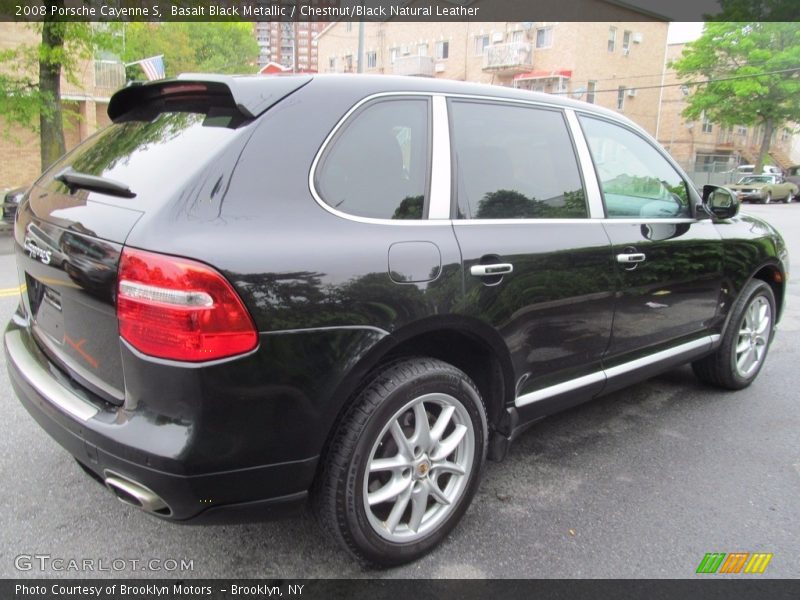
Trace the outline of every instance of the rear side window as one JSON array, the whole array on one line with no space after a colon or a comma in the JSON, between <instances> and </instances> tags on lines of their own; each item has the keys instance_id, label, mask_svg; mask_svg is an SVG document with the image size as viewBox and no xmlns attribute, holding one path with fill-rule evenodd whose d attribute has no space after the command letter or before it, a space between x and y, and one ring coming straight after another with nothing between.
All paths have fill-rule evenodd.
<instances>
[{"instance_id":1,"label":"rear side window","mask_svg":"<svg viewBox=\"0 0 800 600\"><path fill-rule=\"evenodd\" d=\"M355 216L385 219L423 219L426 211L426 191L428 186L430 133L429 128L429 103L427 99L404 99L378 101L368 105L355 113L335 138L323 156L316 173L315 186L322 200L335 209Z\"/></svg>"},{"instance_id":2,"label":"rear side window","mask_svg":"<svg viewBox=\"0 0 800 600\"><path fill-rule=\"evenodd\" d=\"M564 118L560 111L506 104L452 101L450 107L452 133L451 140L458 198L458 219L585 218L588 214L583 187L576 158Z\"/></svg>"},{"instance_id":3,"label":"rear side window","mask_svg":"<svg viewBox=\"0 0 800 600\"><path fill-rule=\"evenodd\" d=\"M581 116L580 118L600 181L608 218L683 218L691 216L688 200L688 191L684 180L666 159L646 140L630 130L603 120Z\"/></svg>"}]
</instances>

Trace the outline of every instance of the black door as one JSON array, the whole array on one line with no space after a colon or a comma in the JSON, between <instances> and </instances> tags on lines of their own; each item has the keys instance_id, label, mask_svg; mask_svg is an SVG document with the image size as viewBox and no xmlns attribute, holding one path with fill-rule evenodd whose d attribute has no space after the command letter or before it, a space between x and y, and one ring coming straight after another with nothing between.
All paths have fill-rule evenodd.
<instances>
[{"instance_id":1,"label":"black door","mask_svg":"<svg viewBox=\"0 0 800 600\"><path fill-rule=\"evenodd\" d=\"M465 282L464 313L479 319L495 328L505 340L515 369L517 406L526 406L526 417L536 416L530 411L546 413L554 401L564 405L565 393L584 400L602 386L601 358L607 346L612 324L614 272L609 241L601 221L589 219L582 180L563 112L531 106L459 100L450 100L451 142L457 197L455 231L462 253Z\"/></svg>"},{"instance_id":2,"label":"black door","mask_svg":"<svg viewBox=\"0 0 800 600\"><path fill-rule=\"evenodd\" d=\"M722 269L722 245L715 227L709 219L694 219L690 203L690 189L679 173L651 143L634 131L601 119L581 117L581 121L599 178L607 216L605 227L611 241L618 282L618 289L612 337L604 367L610 368L636 360L667 348L693 350L696 340L701 340L717 312L721 289Z\"/></svg>"}]
</instances>

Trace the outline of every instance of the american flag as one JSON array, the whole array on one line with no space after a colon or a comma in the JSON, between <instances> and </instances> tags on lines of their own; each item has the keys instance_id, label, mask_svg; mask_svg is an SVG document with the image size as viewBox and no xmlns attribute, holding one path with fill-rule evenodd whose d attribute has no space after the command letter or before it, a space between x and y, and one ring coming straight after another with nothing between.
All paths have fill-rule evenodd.
<instances>
[{"instance_id":1,"label":"american flag","mask_svg":"<svg viewBox=\"0 0 800 600\"><path fill-rule=\"evenodd\" d=\"M160 55L137 61L142 68L149 82L150 81L157 80L165 78L165 70L164 66L163 55Z\"/></svg>"}]
</instances>

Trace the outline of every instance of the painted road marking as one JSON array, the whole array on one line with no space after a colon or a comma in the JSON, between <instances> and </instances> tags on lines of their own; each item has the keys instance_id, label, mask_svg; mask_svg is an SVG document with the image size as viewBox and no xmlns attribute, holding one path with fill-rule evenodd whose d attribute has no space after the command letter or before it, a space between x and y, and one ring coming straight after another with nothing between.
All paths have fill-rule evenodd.
<instances>
[{"instance_id":1,"label":"painted road marking","mask_svg":"<svg viewBox=\"0 0 800 600\"><path fill-rule=\"evenodd\" d=\"M10 297L19 295L26 290L26 286L27 285L23 284L15 287L5 288L0 288L0 297Z\"/></svg>"}]
</instances>

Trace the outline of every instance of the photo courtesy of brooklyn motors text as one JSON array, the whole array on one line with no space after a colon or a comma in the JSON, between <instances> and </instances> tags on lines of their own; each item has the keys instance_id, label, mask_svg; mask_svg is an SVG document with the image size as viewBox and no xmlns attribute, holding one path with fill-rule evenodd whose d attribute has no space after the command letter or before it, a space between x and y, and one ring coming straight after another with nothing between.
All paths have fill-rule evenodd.
<instances>
[{"instance_id":1,"label":"photo courtesy of brooklyn motors text","mask_svg":"<svg viewBox=\"0 0 800 600\"><path fill-rule=\"evenodd\" d=\"M788 0L0 0L0 515L0 598L12 600L140 600L488 598L794 600L800 596L800 399L795 379L800 349L800 191L800 4Z\"/></svg>"}]
</instances>

